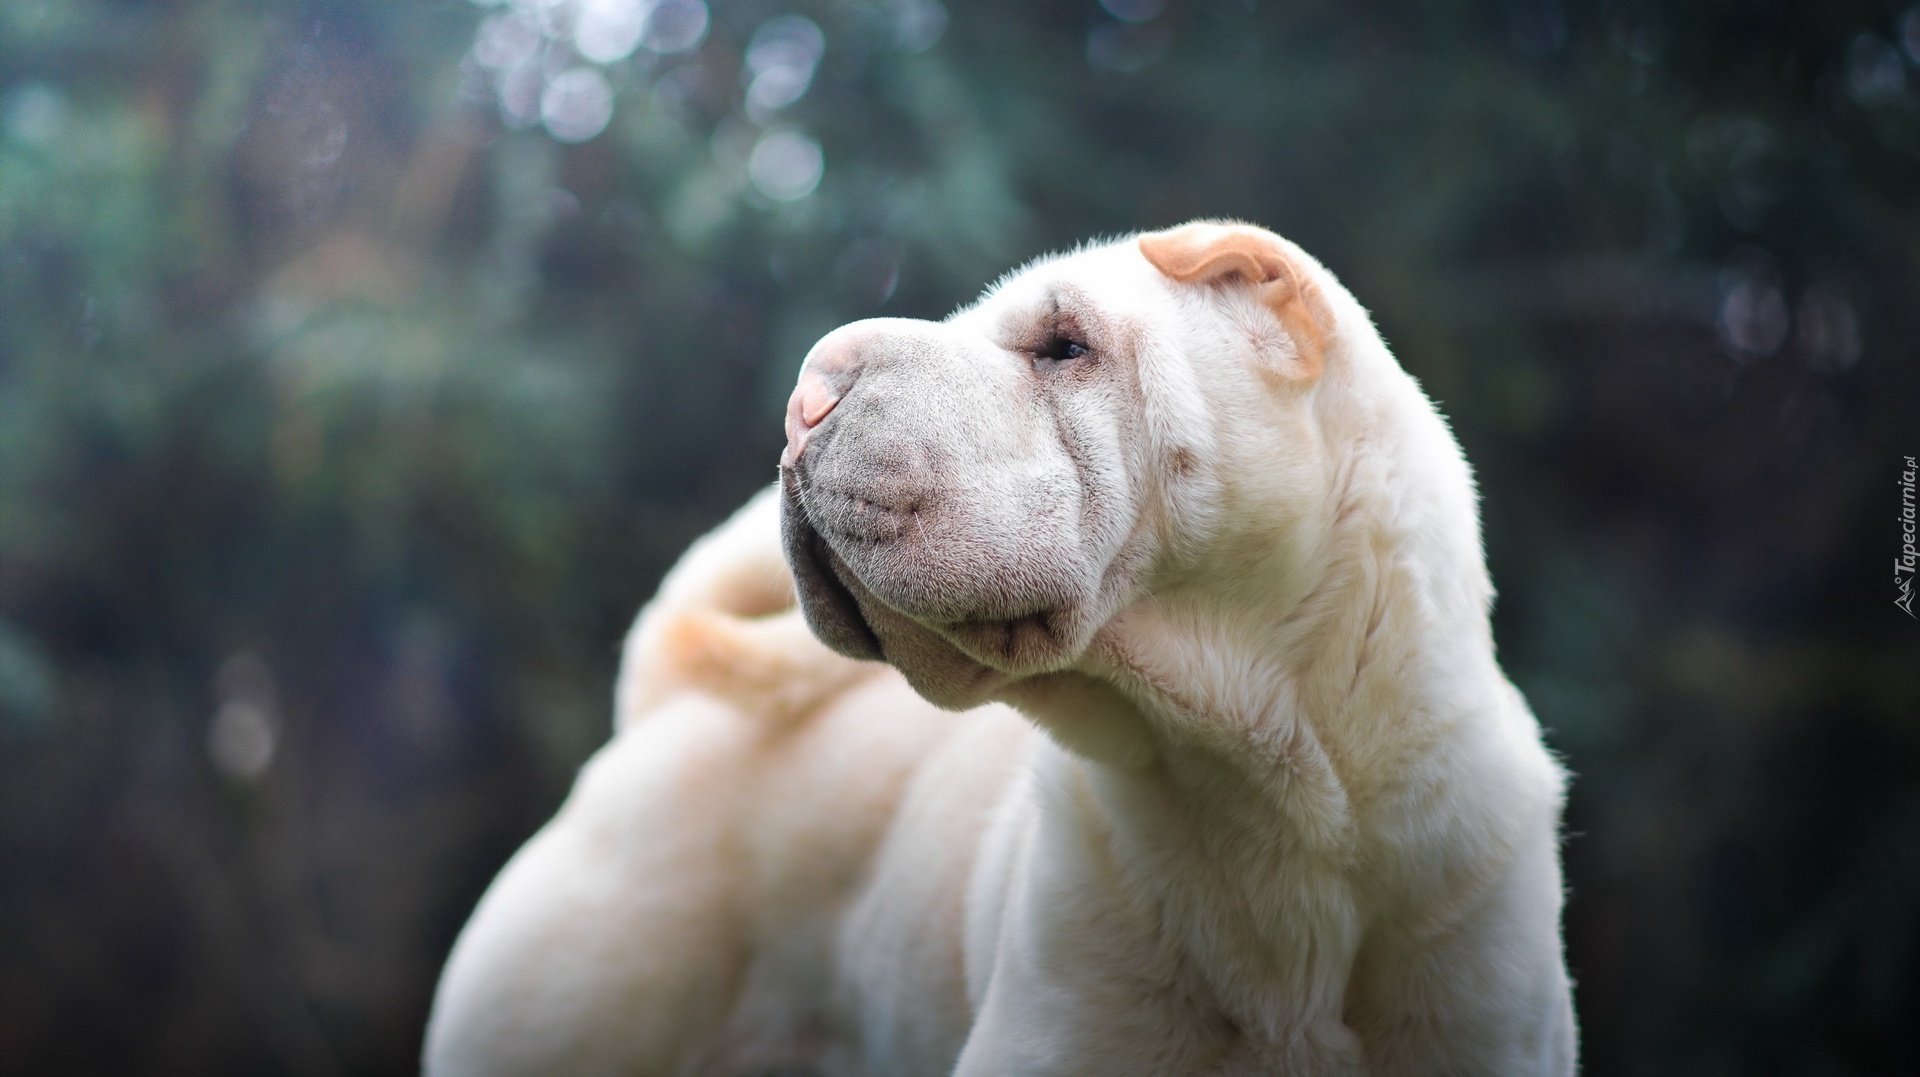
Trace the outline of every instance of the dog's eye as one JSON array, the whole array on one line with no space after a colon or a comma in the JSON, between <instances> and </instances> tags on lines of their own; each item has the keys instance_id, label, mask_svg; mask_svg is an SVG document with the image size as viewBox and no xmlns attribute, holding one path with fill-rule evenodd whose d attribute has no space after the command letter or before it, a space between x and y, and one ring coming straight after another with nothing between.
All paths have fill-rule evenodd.
<instances>
[{"instance_id":1,"label":"dog's eye","mask_svg":"<svg viewBox=\"0 0 1920 1077\"><path fill-rule=\"evenodd\" d=\"M1089 349L1083 344L1063 336L1054 336L1048 340L1042 349L1037 353L1039 358L1058 363L1081 359L1091 354Z\"/></svg>"}]
</instances>

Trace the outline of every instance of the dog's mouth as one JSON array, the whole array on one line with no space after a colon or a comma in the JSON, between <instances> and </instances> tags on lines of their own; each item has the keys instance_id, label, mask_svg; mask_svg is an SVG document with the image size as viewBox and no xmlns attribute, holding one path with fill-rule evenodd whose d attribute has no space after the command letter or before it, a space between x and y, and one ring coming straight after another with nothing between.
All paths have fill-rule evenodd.
<instances>
[{"instance_id":1,"label":"dog's mouth","mask_svg":"<svg viewBox=\"0 0 1920 1077\"><path fill-rule=\"evenodd\" d=\"M782 537L803 613L814 634L836 652L858 659L887 661L899 668L923 695L939 704L970 705L992 688L1037 671L1058 666L1071 649L1071 603L1011 600L974 602L969 609L947 599L954 586L941 586L942 575L953 567L940 562L939 528L930 535L910 512L809 484L800 468L782 468ZM911 576L911 586L893 578L880 583L862 577L862 565L878 565L889 577Z\"/></svg>"},{"instance_id":2,"label":"dog's mouth","mask_svg":"<svg viewBox=\"0 0 1920 1077\"><path fill-rule=\"evenodd\" d=\"M781 525L784 551L791 570L802 611L811 630L827 646L848 657L866 660L885 660L886 656L876 633L864 615L851 587L860 586L855 576L828 543L822 532L811 523L800 497L798 470L787 466L781 470Z\"/></svg>"}]
</instances>

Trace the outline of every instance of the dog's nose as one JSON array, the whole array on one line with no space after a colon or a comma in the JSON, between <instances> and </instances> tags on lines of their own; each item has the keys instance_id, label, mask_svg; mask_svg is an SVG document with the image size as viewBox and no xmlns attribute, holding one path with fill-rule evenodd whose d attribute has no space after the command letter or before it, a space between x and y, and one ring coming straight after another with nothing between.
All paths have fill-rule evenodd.
<instances>
[{"instance_id":1,"label":"dog's nose","mask_svg":"<svg viewBox=\"0 0 1920 1077\"><path fill-rule=\"evenodd\" d=\"M870 358L867 354L886 328L884 320L869 320L840 327L821 339L809 353L795 389L789 399L785 421L787 444L781 458L782 467L791 467L798 461L816 427L830 414L849 390Z\"/></svg>"},{"instance_id":2,"label":"dog's nose","mask_svg":"<svg viewBox=\"0 0 1920 1077\"><path fill-rule=\"evenodd\" d=\"M791 468L800 458L815 431L855 388L855 384L868 374L917 363L938 352L940 325L913 319L873 318L845 325L824 336L809 352L787 408L785 422L787 444L781 456L781 466Z\"/></svg>"},{"instance_id":3,"label":"dog's nose","mask_svg":"<svg viewBox=\"0 0 1920 1077\"><path fill-rule=\"evenodd\" d=\"M803 370L798 383L788 402L785 421L786 446L781 458L782 467L791 467L799 459L813 430L838 404L840 397L824 374L810 366Z\"/></svg>"}]
</instances>

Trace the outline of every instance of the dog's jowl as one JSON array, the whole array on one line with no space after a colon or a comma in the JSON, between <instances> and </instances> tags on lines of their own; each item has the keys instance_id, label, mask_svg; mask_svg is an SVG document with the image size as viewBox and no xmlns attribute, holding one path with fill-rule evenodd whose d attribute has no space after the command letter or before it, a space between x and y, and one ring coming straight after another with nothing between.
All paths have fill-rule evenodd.
<instances>
[{"instance_id":1,"label":"dog's jowl","mask_svg":"<svg viewBox=\"0 0 1920 1077\"><path fill-rule=\"evenodd\" d=\"M425 1059L429 1073L715 1075L1571 1074L1577 1038L1560 936L1559 818L1564 782L1525 703L1495 662L1473 479L1445 423L1333 275L1289 242L1248 224L1201 222L1036 261L942 322L872 319L833 331L809 353L788 407L778 483L689 551L629 635L617 692L617 735L586 767L565 807L502 871L457 942L435 1000Z\"/></svg>"}]
</instances>

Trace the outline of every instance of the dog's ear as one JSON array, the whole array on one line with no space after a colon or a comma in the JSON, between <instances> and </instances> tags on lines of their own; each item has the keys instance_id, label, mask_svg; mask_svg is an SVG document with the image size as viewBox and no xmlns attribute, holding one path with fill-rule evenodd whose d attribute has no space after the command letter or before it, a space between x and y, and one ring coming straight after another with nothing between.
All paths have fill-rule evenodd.
<instances>
[{"instance_id":1,"label":"dog's ear","mask_svg":"<svg viewBox=\"0 0 1920 1077\"><path fill-rule=\"evenodd\" d=\"M1142 234L1137 241L1143 256L1162 273L1182 283L1208 283L1236 276L1259 289L1260 299L1277 317L1292 340L1296 352L1292 363L1278 373L1292 380L1310 381L1318 377L1324 367L1326 347L1335 322L1318 287L1280 237L1251 225L1196 222L1159 232Z\"/></svg>"}]
</instances>

